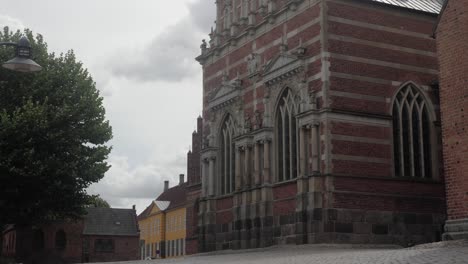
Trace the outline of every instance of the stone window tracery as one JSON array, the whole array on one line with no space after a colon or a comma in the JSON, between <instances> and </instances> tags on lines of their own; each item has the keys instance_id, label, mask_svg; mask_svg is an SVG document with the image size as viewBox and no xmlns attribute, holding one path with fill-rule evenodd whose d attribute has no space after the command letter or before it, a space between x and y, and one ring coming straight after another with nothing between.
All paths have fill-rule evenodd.
<instances>
[{"instance_id":1,"label":"stone window tracery","mask_svg":"<svg viewBox=\"0 0 468 264\"><path fill-rule=\"evenodd\" d=\"M431 123L426 101L418 89L411 85L407 85L398 92L393 105L393 127L394 163L395 175L399 176L423 178L432 178L431 133Z\"/></svg>"},{"instance_id":2,"label":"stone window tracery","mask_svg":"<svg viewBox=\"0 0 468 264\"><path fill-rule=\"evenodd\" d=\"M221 194L227 194L233 192L235 187L235 144L233 139L235 126L232 117L228 116L225 120L223 125L221 129L220 138L220 169L221 167L220 190Z\"/></svg>"},{"instance_id":3,"label":"stone window tracery","mask_svg":"<svg viewBox=\"0 0 468 264\"><path fill-rule=\"evenodd\" d=\"M287 89L283 93L278 105L276 113L276 133L277 141L276 139L278 168L278 181L286 181L297 177L297 131L296 120L297 108L291 90Z\"/></svg>"}]
</instances>

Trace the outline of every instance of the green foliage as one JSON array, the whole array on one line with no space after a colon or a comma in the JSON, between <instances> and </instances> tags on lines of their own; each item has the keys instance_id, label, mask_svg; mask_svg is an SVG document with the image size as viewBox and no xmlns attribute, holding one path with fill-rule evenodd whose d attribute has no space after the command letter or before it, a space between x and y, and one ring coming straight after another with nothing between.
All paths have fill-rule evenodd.
<instances>
[{"instance_id":1,"label":"green foliage","mask_svg":"<svg viewBox=\"0 0 468 264\"><path fill-rule=\"evenodd\" d=\"M89 198L87 205L88 207L105 208L110 208L110 207L109 203L102 198L101 199L100 195L91 195Z\"/></svg>"},{"instance_id":2,"label":"green foliage","mask_svg":"<svg viewBox=\"0 0 468 264\"><path fill-rule=\"evenodd\" d=\"M109 168L106 160L111 149L106 143L112 138L112 129L105 117L105 110L103 106L103 100L95 86L94 82L81 62L77 61L73 51L58 55L49 52L41 34L34 37L31 31L25 30L24 34L29 38L32 46L34 60L44 68L39 73L22 73L0 68L0 204L1 210L0 223L9 223L26 224L67 217L76 217L82 214L89 198L85 190L90 184L98 182ZM7 27L0 34L0 42L16 42L21 36L21 32L11 33ZM10 47L0 47L0 62L4 62L14 57L14 49Z\"/></svg>"}]
</instances>

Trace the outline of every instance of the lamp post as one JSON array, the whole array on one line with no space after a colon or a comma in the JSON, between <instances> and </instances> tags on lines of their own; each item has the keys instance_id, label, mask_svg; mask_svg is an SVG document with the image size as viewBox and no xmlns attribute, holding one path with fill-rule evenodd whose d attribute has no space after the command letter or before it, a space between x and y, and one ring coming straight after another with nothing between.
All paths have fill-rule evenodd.
<instances>
[{"instance_id":1,"label":"lamp post","mask_svg":"<svg viewBox=\"0 0 468 264\"><path fill-rule=\"evenodd\" d=\"M24 35L17 43L9 42L0 42L0 46L12 46L16 48L16 56L12 59L6 62L1 65L5 68L16 71L23 72L34 72L39 71L43 68L41 66L31 59L32 55L31 46L29 40Z\"/></svg>"},{"instance_id":2,"label":"lamp post","mask_svg":"<svg viewBox=\"0 0 468 264\"><path fill-rule=\"evenodd\" d=\"M12 59L2 64L4 68L20 72L36 72L41 70L42 68L41 66L31 59L32 55L30 41L23 35L17 43L9 42L0 42L0 46L11 46L15 47L15 57ZM2 237L0 235L0 255L2 250L1 246L3 241ZM4 200L0 200L0 209L6 201ZM1 235L3 231L2 223L0 223L0 234Z\"/></svg>"}]
</instances>

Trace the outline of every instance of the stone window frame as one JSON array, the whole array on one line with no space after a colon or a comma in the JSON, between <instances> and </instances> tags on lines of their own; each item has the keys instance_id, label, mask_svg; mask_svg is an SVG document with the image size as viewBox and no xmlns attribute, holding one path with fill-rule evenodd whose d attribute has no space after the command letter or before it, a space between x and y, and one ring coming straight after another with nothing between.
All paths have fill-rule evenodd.
<instances>
[{"instance_id":1,"label":"stone window frame","mask_svg":"<svg viewBox=\"0 0 468 264\"><path fill-rule=\"evenodd\" d=\"M219 139L219 164L218 168L220 177L219 178L218 189L220 195L227 195L233 193L235 190L235 177L236 171L235 167L236 153L236 143L235 145L236 130L235 132L236 126L234 120L231 114L226 114L220 127L218 140Z\"/></svg>"},{"instance_id":2,"label":"stone window frame","mask_svg":"<svg viewBox=\"0 0 468 264\"><path fill-rule=\"evenodd\" d=\"M96 253L113 253L115 250L115 243L114 239L96 239L94 242L94 249ZM150 253L151 253L151 250L146 250Z\"/></svg>"},{"instance_id":3,"label":"stone window frame","mask_svg":"<svg viewBox=\"0 0 468 264\"><path fill-rule=\"evenodd\" d=\"M41 229L34 229L33 231L32 242L32 246L33 250L37 251L44 250L45 246L45 234L43 230Z\"/></svg>"},{"instance_id":4,"label":"stone window frame","mask_svg":"<svg viewBox=\"0 0 468 264\"><path fill-rule=\"evenodd\" d=\"M394 95L390 109L390 113L392 117L391 125L392 133L391 141L392 143L392 169L394 177L431 180L438 180L439 161L438 157L439 145L437 138L438 131L435 124L437 121L434 105L425 91L425 90L413 82L409 81L401 85ZM415 137L412 133L415 124L412 121L414 109L417 111L419 124L417 128L420 135L417 139L419 140L418 144L419 148L418 152L422 174L417 175L415 165L414 142ZM412 124L407 126L409 135L407 137L407 147L404 143L404 131L402 131L403 113L403 107L410 107L407 116L408 122ZM410 167L405 169L405 159L410 159ZM431 165L430 171L425 170L425 162ZM424 145L429 147L429 151L424 151ZM410 153L405 155L405 148ZM404 171L410 169L409 175ZM409 94L411 102L407 101ZM395 127L396 123L400 126L396 129ZM429 131L424 135L424 130ZM394 116L398 116L397 120ZM396 135L396 134L398 134L398 141ZM429 172L429 176L425 175Z\"/></svg>"},{"instance_id":5,"label":"stone window frame","mask_svg":"<svg viewBox=\"0 0 468 264\"><path fill-rule=\"evenodd\" d=\"M299 136L298 131L298 126L296 118L299 112L298 104L297 104L293 90L287 85L279 94L274 113L275 116L274 121L275 148L276 166L276 182L284 182L298 178L298 140ZM284 129L283 122L288 121L286 125L287 131ZM289 137L283 133L288 132ZM290 155L286 155L288 151ZM281 114L281 121L279 119ZM293 136L291 140L291 135Z\"/></svg>"},{"instance_id":6,"label":"stone window frame","mask_svg":"<svg viewBox=\"0 0 468 264\"><path fill-rule=\"evenodd\" d=\"M55 233L55 248L58 250L65 250L67 245L67 238L66 233L62 228Z\"/></svg>"}]
</instances>

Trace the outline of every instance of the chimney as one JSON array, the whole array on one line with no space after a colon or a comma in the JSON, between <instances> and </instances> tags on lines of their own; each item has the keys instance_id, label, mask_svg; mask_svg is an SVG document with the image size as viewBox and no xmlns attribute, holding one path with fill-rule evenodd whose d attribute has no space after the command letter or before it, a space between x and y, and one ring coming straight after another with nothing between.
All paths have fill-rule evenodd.
<instances>
[{"instance_id":1,"label":"chimney","mask_svg":"<svg viewBox=\"0 0 468 264\"><path fill-rule=\"evenodd\" d=\"M169 188L169 181L165 180L167 181L164 181L164 192L168 190Z\"/></svg>"},{"instance_id":2,"label":"chimney","mask_svg":"<svg viewBox=\"0 0 468 264\"><path fill-rule=\"evenodd\" d=\"M180 174L179 177L179 185L182 185L184 182L184 174Z\"/></svg>"},{"instance_id":3,"label":"chimney","mask_svg":"<svg viewBox=\"0 0 468 264\"><path fill-rule=\"evenodd\" d=\"M136 205L133 205L132 208L135 212L136 210Z\"/></svg>"}]
</instances>

